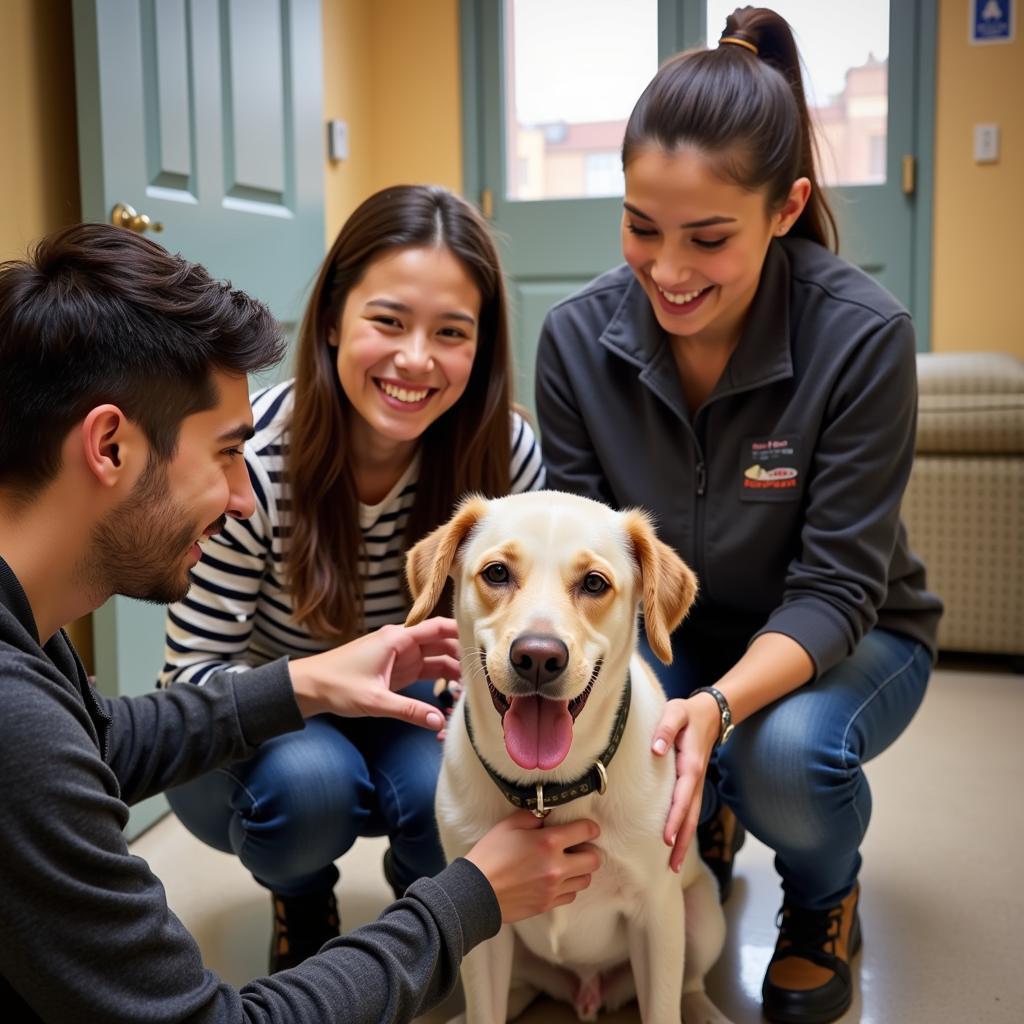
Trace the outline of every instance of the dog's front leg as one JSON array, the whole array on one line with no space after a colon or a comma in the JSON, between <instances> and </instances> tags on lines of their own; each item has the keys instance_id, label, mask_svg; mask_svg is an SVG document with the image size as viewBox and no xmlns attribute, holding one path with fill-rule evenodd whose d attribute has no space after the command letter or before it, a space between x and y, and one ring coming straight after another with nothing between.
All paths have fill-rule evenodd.
<instances>
[{"instance_id":1,"label":"dog's front leg","mask_svg":"<svg viewBox=\"0 0 1024 1024\"><path fill-rule=\"evenodd\" d=\"M659 887L655 892L646 894L642 904L627 926L629 956L635 982L641 1018L644 1024L680 1024L685 942L685 912L681 893L677 883L669 887Z\"/></svg>"},{"instance_id":2,"label":"dog's front leg","mask_svg":"<svg viewBox=\"0 0 1024 1024\"><path fill-rule=\"evenodd\" d=\"M466 1024L505 1024L507 1017L509 992L511 983L515 936L510 925L503 925L497 935L472 950L463 961L462 978L466 1002Z\"/></svg>"}]
</instances>

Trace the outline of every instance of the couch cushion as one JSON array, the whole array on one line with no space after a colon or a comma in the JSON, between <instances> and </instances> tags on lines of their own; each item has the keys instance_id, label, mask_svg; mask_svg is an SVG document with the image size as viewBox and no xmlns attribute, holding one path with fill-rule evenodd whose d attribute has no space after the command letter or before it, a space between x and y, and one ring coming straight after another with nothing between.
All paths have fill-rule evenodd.
<instances>
[{"instance_id":1,"label":"couch cushion","mask_svg":"<svg viewBox=\"0 0 1024 1024\"><path fill-rule=\"evenodd\" d=\"M919 397L918 431L916 449L918 453L946 453L1024 454L1024 362L1011 354L982 352L974 353L920 353L917 358Z\"/></svg>"},{"instance_id":2,"label":"couch cushion","mask_svg":"<svg viewBox=\"0 0 1024 1024\"><path fill-rule=\"evenodd\" d=\"M1024 657L1024 531L1020 528L1024 503L1024 458L1004 455L970 456L952 454L917 457L901 509L913 551L926 563L928 589L942 597L946 610L939 624L938 641L940 649L1019 655Z\"/></svg>"}]
</instances>

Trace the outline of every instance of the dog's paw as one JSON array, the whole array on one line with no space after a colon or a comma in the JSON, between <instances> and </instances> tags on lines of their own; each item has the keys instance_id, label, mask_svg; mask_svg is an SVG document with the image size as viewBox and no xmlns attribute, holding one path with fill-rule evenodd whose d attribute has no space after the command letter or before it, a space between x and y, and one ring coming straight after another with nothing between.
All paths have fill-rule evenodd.
<instances>
[{"instance_id":1,"label":"dog's paw","mask_svg":"<svg viewBox=\"0 0 1024 1024\"><path fill-rule=\"evenodd\" d=\"M466 1024L466 1013L462 1013L457 1016L450 1019L446 1024Z\"/></svg>"},{"instance_id":2,"label":"dog's paw","mask_svg":"<svg viewBox=\"0 0 1024 1024\"><path fill-rule=\"evenodd\" d=\"M603 989L600 975L596 974L587 979L580 979L575 995L573 1003L579 1021L590 1022L595 1021L604 1002Z\"/></svg>"}]
</instances>

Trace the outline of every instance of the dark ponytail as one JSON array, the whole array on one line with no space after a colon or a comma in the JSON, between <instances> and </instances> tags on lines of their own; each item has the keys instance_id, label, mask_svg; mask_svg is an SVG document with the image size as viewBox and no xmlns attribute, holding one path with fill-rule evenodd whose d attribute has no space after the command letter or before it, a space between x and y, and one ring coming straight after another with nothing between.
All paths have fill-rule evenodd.
<instances>
[{"instance_id":1,"label":"dark ponytail","mask_svg":"<svg viewBox=\"0 0 1024 1024\"><path fill-rule=\"evenodd\" d=\"M729 16L717 49L686 51L666 61L641 95L627 123L622 150L623 168L643 147L653 145L670 152L683 145L695 146L716 161L721 174L746 189L766 188L770 209L782 205L795 179L806 176L811 182L810 199L789 233L812 240L832 250L839 248L837 226L819 183L809 114L803 86L798 52L789 23L769 9L745 7Z\"/></svg>"}]
</instances>

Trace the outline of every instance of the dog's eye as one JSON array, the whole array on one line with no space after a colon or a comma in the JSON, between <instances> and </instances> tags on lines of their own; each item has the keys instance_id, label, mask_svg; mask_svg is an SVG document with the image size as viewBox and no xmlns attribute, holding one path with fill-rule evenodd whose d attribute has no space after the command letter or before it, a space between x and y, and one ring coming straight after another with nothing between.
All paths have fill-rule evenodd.
<instances>
[{"instance_id":1,"label":"dog's eye","mask_svg":"<svg viewBox=\"0 0 1024 1024\"><path fill-rule=\"evenodd\" d=\"M601 595L608 589L610 585L604 577L594 571L586 575L582 582L582 590L589 595Z\"/></svg>"},{"instance_id":2,"label":"dog's eye","mask_svg":"<svg viewBox=\"0 0 1024 1024\"><path fill-rule=\"evenodd\" d=\"M510 582L510 575L507 566L499 562L489 563L483 570L482 574L486 581L495 585L502 585Z\"/></svg>"}]
</instances>

